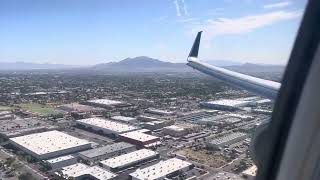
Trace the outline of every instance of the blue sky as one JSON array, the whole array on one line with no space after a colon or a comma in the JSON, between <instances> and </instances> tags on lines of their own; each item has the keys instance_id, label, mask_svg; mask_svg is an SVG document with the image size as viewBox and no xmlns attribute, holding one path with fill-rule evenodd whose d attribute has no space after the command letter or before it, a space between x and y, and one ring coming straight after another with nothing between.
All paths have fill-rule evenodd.
<instances>
[{"instance_id":1,"label":"blue sky","mask_svg":"<svg viewBox=\"0 0 320 180\"><path fill-rule=\"evenodd\" d=\"M22 61L44 63L55 63L85 65L121 60L128 57L143 56L148 56L171 62L184 62L193 42L196 32L200 30L204 30L200 53L200 58L204 60L214 59L233 60L244 62L272 64L286 64L307 0L288 0L284 1L274 0L24 0L0 0L0 62L11 62Z\"/></svg>"}]
</instances>

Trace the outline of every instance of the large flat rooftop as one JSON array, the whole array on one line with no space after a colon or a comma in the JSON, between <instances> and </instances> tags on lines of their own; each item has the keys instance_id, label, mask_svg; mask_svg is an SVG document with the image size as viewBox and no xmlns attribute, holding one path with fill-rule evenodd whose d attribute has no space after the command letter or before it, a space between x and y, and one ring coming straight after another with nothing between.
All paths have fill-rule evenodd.
<instances>
[{"instance_id":1,"label":"large flat rooftop","mask_svg":"<svg viewBox=\"0 0 320 180\"><path fill-rule=\"evenodd\" d=\"M112 116L111 119L113 120L125 122L129 122L136 121L136 118L123 116Z\"/></svg>"},{"instance_id":2,"label":"large flat rooftop","mask_svg":"<svg viewBox=\"0 0 320 180\"><path fill-rule=\"evenodd\" d=\"M89 118L85 119L77 120L77 122L87 125L92 126L99 128L110 130L118 133L122 133L132 131L138 129L138 127L126 124L113 121L107 119L94 117L95 118Z\"/></svg>"},{"instance_id":3,"label":"large flat rooftop","mask_svg":"<svg viewBox=\"0 0 320 180\"><path fill-rule=\"evenodd\" d=\"M80 139L59 131L53 130L55 131L50 131L46 132L38 133L12 138L10 138L10 142L11 141L26 149L27 149L38 155L41 155L51 153L76 147L90 144L91 143L86 140Z\"/></svg>"},{"instance_id":4,"label":"large flat rooftop","mask_svg":"<svg viewBox=\"0 0 320 180\"><path fill-rule=\"evenodd\" d=\"M141 149L139 150L118 156L99 162L105 166L112 168L119 168L124 167L137 162L153 157L154 157L159 154L158 153L154 151L146 149Z\"/></svg>"},{"instance_id":5,"label":"large flat rooftop","mask_svg":"<svg viewBox=\"0 0 320 180\"><path fill-rule=\"evenodd\" d=\"M84 151L80 152L79 154L84 156L88 158L92 158L115 152L135 147L134 145L127 143L123 142L119 142L119 143L112 144L97 148Z\"/></svg>"},{"instance_id":6,"label":"large flat rooftop","mask_svg":"<svg viewBox=\"0 0 320 180\"><path fill-rule=\"evenodd\" d=\"M120 136L124 137L138 141L142 142L146 142L151 140L158 139L159 137L147 134L140 130L136 130L138 131L133 131L121 134L120 135Z\"/></svg>"},{"instance_id":7,"label":"large flat rooftop","mask_svg":"<svg viewBox=\"0 0 320 180\"><path fill-rule=\"evenodd\" d=\"M134 172L129 175L137 179L155 179L160 178L177 171L188 167L192 165L192 164L186 161L181 160L176 158L172 158L164 161L161 161L158 163L154 165L147 167L143 169L138 169Z\"/></svg>"},{"instance_id":8,"label":"large flat rooftop","mask_svg":"<svg viewBox=\"0 0 320 180\"><path fill-rule=\"evenodd\" d=\"M64 161L71 159L72 159L76 158L72 155L65 155L67 156L63 156L51 159L45 160L48 162L52 164L59 162Z\"/></svg>"},{"instance_id":9,"label":"large flat rooftop","mask_svg":"<svg viewBox=\"0 0 320 180\"><path fill-rule=\"evenodd\" d=\"M80 177L84 175L88 175L92 176L97 179L102 180L106 180L111 179L116 177L117 175L102 168L98 166L93 166L91 167L81 163L78 163L76 164L64 167L61 171L63 175L66 175L67 177L71 177L75 178ZM56 174L58 174L57 172Z\"/></svg>"},{"instance_id":10,"label":"large flat rooftop","mask_svg":"<svg viewBox=\"0 0 320 180\"><path fill-rule=\"evenodd\" d=\"M236 107L240 107L248 104L249 102L250 104L250 101L244 100L240 100L236 99L232 100L228 99L220 99L222 100L218 100L212 101L204 102L204 104L215 105L227 106Z\"/></svg>"},{"instance_id":11,"label":"large flat rooftop","mask_svg":"<svg viewBox=\"0 0 320 180\"><path fill-rule=\"evenodd\" d=\"M119 105L124 104L124 102L115 100L105 99L97 99L93 100L90 100L86 102L98 104L111 106L115 105Z\"/></svg>"}]
</instances>

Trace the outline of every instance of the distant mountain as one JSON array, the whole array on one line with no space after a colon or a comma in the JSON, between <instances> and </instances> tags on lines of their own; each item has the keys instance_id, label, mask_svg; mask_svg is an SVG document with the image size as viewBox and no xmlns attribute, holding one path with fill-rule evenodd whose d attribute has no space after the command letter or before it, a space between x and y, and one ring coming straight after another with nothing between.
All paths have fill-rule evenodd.
<instances>
[{"instance_id":1,"label":"distant mountain","mask_svg":"<svg viewBox=\"0 0 320 180\"><path fill-rule=\"evenodd\" d=\"M191 71L191 68L189 68L184 64L186 63L173 63L162 61L152 58L144 56L138 56L140 57L131 58L127 58L123 60L118 62L106 63L98 64L94 66L93 65L93 69L100 71L119 72L186 72Z\"/></svg>"},{"instance_id":2,"label":"distant mountain","mask_svg":"<svg viewBox=\"0 0 320 180\"><path fill-rule=\"evenodd\" d=\"M75 66L59 64L55 64L43 63L45 64L33 63L25 62L19 61L21 62L15 62L11 63L7 62L0 62L0 70L28 70L45 69L64 69L71 68L75 67Z\"/></svg>"},{"instance_id":3,"label":"distant mountain","mask_svg":"<svg viewBox=\"0 0 320 180\"><path fill-rule=\"evenodd\" d=\"M118 72L122 73L125 72L198 72L187 66L186 63L174 63L163 61L156 59L144 56L140 56L133 58L127 58L121 61L117 62L113 62L98 64L93 66L80 68L77 66L66 65L60 64L51 64L47 63L43 64L23 62L7 63L0 62L0 71L11 70L66 70L68 71L72 69L74 71L95 73L98 72L102 73L111 72L109 73ZM232 70L244 73L251 73L278 72L283 73L285 66L277 65L264 65L252 64L248 63L242 64L236 61L224 60L211 60L205 62L217 66L221 66L226 68Z\"/></svg>"}]
</instances>

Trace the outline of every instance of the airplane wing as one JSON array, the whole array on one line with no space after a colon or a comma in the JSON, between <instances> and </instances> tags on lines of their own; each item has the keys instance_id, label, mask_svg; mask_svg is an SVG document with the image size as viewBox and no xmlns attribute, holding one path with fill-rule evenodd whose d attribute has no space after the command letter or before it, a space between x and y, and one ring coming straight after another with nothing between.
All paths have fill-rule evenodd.
<instances>
[{"instance_id":1,"label":"airplane wing","mask_svg":"<svg viewBox=\"0 0 320 180\"><path fill-rule=\"evenodd\" d=\"M188 61L187 65L204 73L214 77L223 81L233 86L247 90L251 92L271 99L275 99L278 91L281 85L280 83L251 76L236 72L219 67L213 66L209 64L202 62L198 61L198 55L201 36L202 30L197 35L187 60Z\"/></svg>"}]
</instances>

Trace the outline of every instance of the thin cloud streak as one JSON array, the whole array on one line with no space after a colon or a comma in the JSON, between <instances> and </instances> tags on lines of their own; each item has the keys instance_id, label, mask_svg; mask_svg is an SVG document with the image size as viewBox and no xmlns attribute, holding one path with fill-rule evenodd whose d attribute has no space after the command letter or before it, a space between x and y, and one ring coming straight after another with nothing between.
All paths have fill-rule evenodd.
<instances>
[{"instance_id":1,"label":"thin cloud streak","mask_svg":"<svg viewBox=\"0 0 320 180\"><path fill-rule=\"evenodd\" d=\"M181 0L181 1L183 5L184 15L188 15L187 4L186 6L185 0Z\"/></svg>"},{"instance_id":2,"label":"thin cloud streak","mask_svg":"<svg viewBox=\"0 0 320 180\"><path fill-rule=\"evenodd\" d=\"M263 6L264 9L268 9L283 8L288 6L292 3L288 1L284 1L284 2L275 3L271 4L267 4Z\"/></svg>"},{"instance_id":3,"label":"thin cloud streak","mask_svg":"<svg viewBox=\"0 0 320 180\"><path fill-rule=\"evenodd\" d=\"M173 3L176 9L176 15L179 17L183 15L185 16L188 15L188 11L187 6L185 2L185 0L174 0Z\"/></svg>"},{"instance_id":4,"label":"thin cloud streak","mask_svg":"<svg viewBox=\"0 0 320 180\"><path fill-rule=\"evenodd\" d=\"M181 15L180 8L178 2L178 0L174 0L173 2L176 8L176 15L180 17Z\"/></svg>"},{"instance_id":5,"label":"thin cloud streak","mask_svg":"<svg viewBox=\"0 0 320 180\"><path fill-rule=\"evenodd\" d=\"M242 34L249 33L257 29L272 25L280 22L295 19L302 15L301 11L275 11L267 13L264 14L252 15L236 18L226 18L210 19L206 21L192 27L192 33L194 33L201 30L205 31L204 36L204 40L211 41L215 37L225 35L237 35Z\"/></svg>"}]
</instances>

